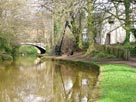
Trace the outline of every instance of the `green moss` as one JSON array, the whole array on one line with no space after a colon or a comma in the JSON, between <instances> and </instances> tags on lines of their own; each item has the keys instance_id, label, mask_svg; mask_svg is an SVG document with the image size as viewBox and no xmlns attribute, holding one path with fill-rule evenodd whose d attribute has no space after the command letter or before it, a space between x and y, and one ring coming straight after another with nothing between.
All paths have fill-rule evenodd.
<instances>
[{"instance_id":1,"label":"green moss","mask_svg":"<svg viewBox=\"0 0 136 102\"><path fill-rule=\"evenodd\" d=\"M136 70L130 67L124 65L108 64L110 65L106 65L102 66L101 70L101 74L100 79L101 77L100 85L102 93L102 97L100 98L99 102L135 102L136 98Z\"/></svg>"}]
</instances>

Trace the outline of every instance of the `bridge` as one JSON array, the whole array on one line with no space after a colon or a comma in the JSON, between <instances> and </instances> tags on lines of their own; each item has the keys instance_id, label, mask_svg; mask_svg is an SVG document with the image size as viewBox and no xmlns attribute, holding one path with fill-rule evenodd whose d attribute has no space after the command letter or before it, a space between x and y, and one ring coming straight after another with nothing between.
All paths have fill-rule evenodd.
<instances>
[{"instance_id":1,"label":"bridge","mask_svg":"<svg viewBox=\"0 0 136 102\"><path fill-rule=\"evenodd\" d=\"M18 45L31 45L37 48L38 48L38 49L40 52L40 54L45 54L46 52L46 50L43 46L45 45L42 43L35 43L27 42L23 42Z\"/></svg>"}]
</instances>

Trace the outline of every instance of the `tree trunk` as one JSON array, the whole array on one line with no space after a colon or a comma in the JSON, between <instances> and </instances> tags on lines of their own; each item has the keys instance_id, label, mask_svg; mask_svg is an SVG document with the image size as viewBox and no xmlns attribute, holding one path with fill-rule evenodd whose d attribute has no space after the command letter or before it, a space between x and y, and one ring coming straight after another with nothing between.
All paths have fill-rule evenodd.
<instances>
[{"instance_id":1,"label":"tree trunk","mask_svg":"<svg viewBox=\"0 0 136 102\"><path fill-rule=\"evenodd\" d=\"M66 29L68 25L68 20L67 22L66 20L65 25L62 37L58 50L58 55L61 55L62 51L61 51L64 38Z\"/></svg>"},{"instance_id":2,"label":"tree trunk","mask_svg":"<svg viewBox=\"0 0 136 102\"><path fill-rule=\"evenodd\" d=\"M78 29L79 33L79 43L78 44L79 48L83 49L81 48L83 48L83 44L82 33L82 12L80 10L79 15L79 31Z\"/></svg>"},{"instance_id":3,"label":"tree trunk","mask_svg":"<svg viewBox=\"0 0 136 102\"><path fill-rule=\"evenodd\" d=\"M125 16L126 16L125 20L125 24L126 34L126 38L124 42L124 46L125 45L129 43L130 35L130 29L131 25L130 18L130 0L124 0L125 12Z\"/></svg>"},{"instance_id":4,"label":"tree trunk","mask_svg":"<svg viewBox=\"0 0 136 102\"><path fill-rule=\"evenodd\" d=\"M91 52L95 50L94 42L94 38L95 36L93 32L93 25L92 20L93 22L93 17L92 13L93 9L92 0L88 0L88 26L89 40L89 46L87 50L87 53L85 54L90 54Z\"/></svg>"},{"instance_id":5,"label":"tree trunk","mask_svg":"<svg viewBox=\"0 0 136 102\"><path fill-rule=\"evenodd\" d=\"M72 21L71 23L72 27L71 29L73 34L75 38L75 44L76 42L75 49L76 50L80 47L78 46L79 44L79 29L77 25L74 17L72 16L71 15Z\"/></svg>"}]
</instances>

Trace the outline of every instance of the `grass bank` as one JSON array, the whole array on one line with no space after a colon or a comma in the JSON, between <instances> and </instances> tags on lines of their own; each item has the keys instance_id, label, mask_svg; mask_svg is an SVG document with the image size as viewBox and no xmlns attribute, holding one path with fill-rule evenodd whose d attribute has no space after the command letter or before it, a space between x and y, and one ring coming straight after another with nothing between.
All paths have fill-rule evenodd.
<instances>
[{"instance_id":1,"label":"grass bank","mask_svg":"<svg viewBox=\"0 0 136 102\"><path fill-rule=\"evenodd\" d=\"M110 65L103 65L101 68L101 72L100 77L99 75L100 81L101 95L102 95L99 100L99 102L135 102L136 100L136 69L132 68L128 66L122 65L112 64L108 64Z\"/></svg>"}]
</instances>

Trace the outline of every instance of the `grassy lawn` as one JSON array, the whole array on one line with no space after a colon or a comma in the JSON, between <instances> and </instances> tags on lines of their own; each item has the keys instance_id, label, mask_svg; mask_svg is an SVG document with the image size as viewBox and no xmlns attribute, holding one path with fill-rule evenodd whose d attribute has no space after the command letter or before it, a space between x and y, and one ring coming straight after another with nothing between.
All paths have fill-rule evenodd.
<instances>
[{"instance_id":1,"label":"grassy lawn","mask_svg":"<svg viewBox=\"0 0 136 102\"><path fill-rule=\"evenodd\" d=\"M100 102L136 102L136 69L134 68L129 67L124 65L110 64L108 65L103 65L101 69L100 82L101 93L102 95L99 101Z\"/></svg>"}]
</instances>

